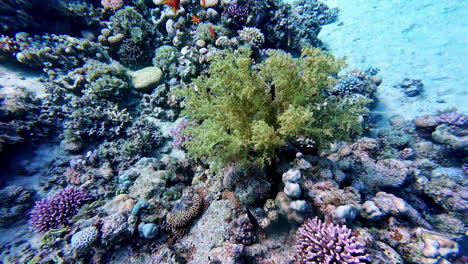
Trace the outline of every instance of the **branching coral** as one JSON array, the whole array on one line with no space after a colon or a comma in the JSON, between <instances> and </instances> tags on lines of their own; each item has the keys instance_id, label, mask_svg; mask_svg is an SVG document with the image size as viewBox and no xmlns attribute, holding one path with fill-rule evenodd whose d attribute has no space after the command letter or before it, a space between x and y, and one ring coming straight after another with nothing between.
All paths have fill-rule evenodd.
<instances>
[{"instance_id":1,"label":"branching coral","mask_svg":"<svg viewBox=\"0 0 468 264\"><path fill-rule=\"evenodd\" d=\"M361 264L370 262L370 256L366 253L366 249L364 244L358 241L357 237L351 233L353 232L345 226L341 226L325 223L317 218L315 218L305 222L297 231L296 260L299 264L308 264L315 263L320 264L343 263L350 263Z\"/></svg>"},{"instance_id":2,"label":"branching coral","mask_svg":"<svg viewBox=\"0 0 468 264\"><path fill-rule=\"evenodd\" d=\"M68 224L72 217L77 213L79 208L83 205L90 202L92 198L85 190L74 187L70 187L61 190L56 194L49 198L46 198L37 202L31 212L31 217L28 223L36 230L43 233L51 229L55 229Z\"/></svg>"},{"instance_id":3,"label":"branching coral","mask_svg":"<svg viewBox=\"0 0 468 264\"><path fill-rule=\"evenodd\" d=\"M209 73L194 80L194 85L183 88L177 94L185 97L185 113L199 124L184 130L183 134L191 136L195 139L184 143L193 158L205 158L218 164L225 165L232 162L255 162L262 165L271 161L277 148L285 145L287 141L292 140L302 135L312 138L320 149L335 140L348 138L350 132L360 132L361 127L357 117L364 113L364 100L347 101L327 98L324 94L324 89L335 81L331 76L339 71L344 62L318 49L306 48L300 58L294 59L291 55L278 51L272 51L266 61L256 65L250 57L251 51L247 49L242 49L236 52L226 52L213 59Z\"/></svg>"}]
</instances>

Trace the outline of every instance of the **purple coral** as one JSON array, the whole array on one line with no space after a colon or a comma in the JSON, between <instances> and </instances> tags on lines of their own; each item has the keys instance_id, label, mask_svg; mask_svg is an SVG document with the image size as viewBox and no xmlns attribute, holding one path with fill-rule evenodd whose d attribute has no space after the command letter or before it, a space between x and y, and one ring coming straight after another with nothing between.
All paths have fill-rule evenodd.
<instances>
[{"instance_id":1,"label":"purple coral","mask_svg":"<svg viewBox=\"0 0 468 264\"><path fill-rule=\"evenodd\" d=\"M234 2L229 5L224 14L230 22L233 25L237 28L241 28L246 24L249 13L249 7L246 5L240 5L236 2Z\"/></svg>"},{"instance_id":2,"label":"purple coral","mask_svg":"<svg viewBox=\"0 0 468 264\"><path fill-rule=\"evenodd\" d=\"M186 128L190 125L195 123L194 121L190 121L187 119L182 119L176 126L176 127L171 130L171 134L174 138L173 145L175 148L182 149L184 148L184 143L187 141L191 140L190 136L184 134L183 131Z\"/></svg>"},{"instance_id":3,"label":"purple coral","mask_svg":"<svg viewBox=\"0 0 468 264\"><path fill-rule=\"evenodd\" d=\"M444 123L450 125L458 126L460 127L464 127L468 125L468 116L461 113L455 112L448 112L450 113L445 113L439 116L439 117L443 124Z\"/></svg>"},{"instance_id":4,"label":"purple coral","mask_svg":"<svg viewBox=\"0 0 468 264\"><path fill-rule=\"evenodd\" d=\"M296 247L296 261L300 264L310 264L314 263L321 264L348 263L366 263L370 262L370 256L366 252L366 248L364 244L358 241L356 236L352 234L352 230L344 226L335 225L331 223L324 223L317 218L307 220L298 230L296 236L297 242Z\"/></svg>"},{"instance_id":5,"label":"purple coral","mask_svg":"<svg viewBox=\"0 0 468 264\"><path fill-rule=\"evenodd\" d=\"M83 189L75 187L69 187L64 189L63 189L51 197L46 198L36 202L36 203L30 214L29 224L38 231L42 233L46 232L51 229L56 229L63 225L69 225L69 222L81 206L92 201L92 197Z\"/></svg>"}]
</instances>

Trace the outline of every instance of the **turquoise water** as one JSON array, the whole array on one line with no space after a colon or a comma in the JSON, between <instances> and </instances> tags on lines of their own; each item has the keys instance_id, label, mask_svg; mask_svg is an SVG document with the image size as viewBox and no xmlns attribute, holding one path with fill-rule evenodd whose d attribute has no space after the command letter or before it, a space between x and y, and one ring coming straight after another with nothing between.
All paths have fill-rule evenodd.
<instances>
[{"instance_id":1,"label":"turquoise water","mask_svg":"<svg viewBox=\"0 0 468 264\"><path fill-rule=\"evenodd\" d=\"M467 263L468 138L466 46L467 1L367 0L280 1L224 0L84 0L16 1L0 1L0 237L0 263L230 263L243 264L260 263Z\"/></svg>"}]
</instances>

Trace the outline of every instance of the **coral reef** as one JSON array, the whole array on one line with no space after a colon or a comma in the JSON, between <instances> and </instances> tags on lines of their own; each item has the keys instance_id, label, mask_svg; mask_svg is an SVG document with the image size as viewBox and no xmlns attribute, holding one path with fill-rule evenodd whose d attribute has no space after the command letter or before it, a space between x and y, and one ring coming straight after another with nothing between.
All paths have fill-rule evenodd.
<instances>
[{"instance_id":1,"label":"coral reef","mask_svg":"<svg viewBox=\"0 0 468 264\"><path fill-rule=\"evenodd\" d=\"M58 73L73 69L81 66L89 59L107 60L109 55L102 46L89 40L76 38L66 35L45 34L41 36L37 35L31 36L27 33L23 32L18 32L15 37L15 41L18 49L11 49L11 47L2 45L2 53L8 52L15 57L18 62L27 66L44 70L50 77L56 77Z\"/></svg>"},{"instance_id":2,"label":"coral reef","mask_svg":"<svg viewBox=\"0 0 468 264\"><path fill-rule=\"evenodd\" d=\"M138 44L148 42L150 37L153 33L153 26L143 18L143 17L135 8L130 6L127 6L122 9L118 10L115 14L110 17L110 28L113 33L116 34L120 33L130 38L133 42Z\"/></svg>"},{"instance_id":3,"label":"coral reef","mask_svg":"<svg viewBox=\"0 0 468 264\"><path fill-rule=\"evenodd\" d=\"M0 0L0 58L5 64L0 67L0 148L2 160L2 184L7 184L0 192L0 224L6 233L0 244L0 260L6 263L233 263L371 263L378 264L421 263L465 263L467 214L467 115L460 109L449 108L407 122L403 116L393 116L386 125L381 107L377 108L377 89L382 82L378 68L345 69L344 59L335 59L318 38L322 27L337 20L338 11L317 0L278 1L228 0L127 0L52 0L47 2ZM424 95L422 81L406 79L390 93L401 89L409 96ZM43 236L30 231L22 220L31 206L29 225ZM45 197L32 206L34 190ZM389 73L385 63L373 61L385 73ZM433 100L443 105L448 94L440 93L444 97ZM359 65L366 63L364 55Z\"/></svg>"},{"instance_id":4,"label":"coral reef","mask_svg":"<svg viewBox=\"0 0 468 264\"><path fill-rule=\"evenodd\" d=\"M92 197L88 195L85 190L74 187L69 187L59 191L59 192L52 196L36 202L36 203L30 214L31 216L28 223L37 231L43 233L51 229L55 229L65 225L69 225L71 219L78 211L81 206L92 201Z\"/></svg>"},{"instance_id":5,"label":"coral reef","mask_svg":"<svg viewBox=\"0 0 468 264\"><path fill-rule=\"evenodd\" d=\"M26 213L32 206L33 195L33 191L19 186L11 185L0 190L0 226L5 227L23 219Z\"/></svg>"},{"instance_id":6,"label":"coral reef","mask_svg":"<svg viewBox=\"0 0 468 264\"><path fill-rule=\"evenodd\" d=\"M11 90L7 89L0 91L0 147L6 144L13 145L19 142L33 142L50 135L53 129L63 116L62 111L54 106L48 105L44 102L48 99L39 98L24 87L18 86Z\"/></svg>"}]
</instances>

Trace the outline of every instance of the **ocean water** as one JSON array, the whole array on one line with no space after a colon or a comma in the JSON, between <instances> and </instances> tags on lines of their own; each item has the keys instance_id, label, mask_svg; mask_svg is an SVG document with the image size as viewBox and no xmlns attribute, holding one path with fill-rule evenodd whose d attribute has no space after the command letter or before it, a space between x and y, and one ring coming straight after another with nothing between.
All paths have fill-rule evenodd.
<instances>
[{"instance_id":1,"label":"ocean water","mask_svg":"<svg viewBox=\"0 0 468 264\"><path fill-rule=\"evenodd\" d=\"M366 0L264 0L54 0L42 1L0 0L0 263L163 263L220 264L364 263L381 264L410 263L459 264L468 262L467 224L468 214L468 171L467 42L468 1Z\"/></svg>"}]
</instances>

